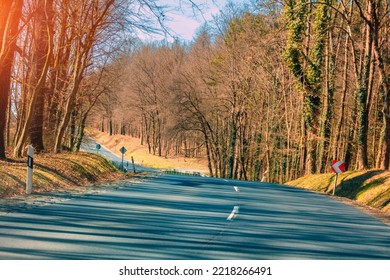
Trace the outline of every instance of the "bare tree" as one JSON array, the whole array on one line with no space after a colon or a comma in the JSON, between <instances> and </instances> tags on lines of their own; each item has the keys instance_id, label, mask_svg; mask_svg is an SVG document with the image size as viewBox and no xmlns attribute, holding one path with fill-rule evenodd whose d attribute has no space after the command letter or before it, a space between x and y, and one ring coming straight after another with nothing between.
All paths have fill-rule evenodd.
<instances>
[{"instance_id":1,"label":"bare tree","mask_svg":"<svg viewBox=\"0 0 390 280\"><path fill-rule=\"evenodd\" d=\"M4 137L6 121L6 114L8 106L10 92L11 76L13 62L16 49L17 36L19 31L19 23L21 16L23 4L23 0L15 0L13 1L2 1L0 4L0 11L4 14L0 18L0 158L5 158L5 139Z\"/></svg>"}]
</instances>

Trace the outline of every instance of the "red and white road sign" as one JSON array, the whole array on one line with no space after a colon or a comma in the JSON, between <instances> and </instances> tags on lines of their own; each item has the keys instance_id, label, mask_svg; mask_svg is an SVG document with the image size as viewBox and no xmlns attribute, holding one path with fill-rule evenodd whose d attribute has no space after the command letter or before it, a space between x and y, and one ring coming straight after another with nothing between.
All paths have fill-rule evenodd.
<instances>
[{"instance_id":1,"label":"red and white road sign","mask_svg":"<svg viewBox=\"0 0 390 280\"><path fill-rule=\"evenodd\" d=\"M341 173L345 172L345 166L344 161L340 160L333 160L332 163L332 169L331 167L332 172L337 173Z\"/></svg>"}]
</instances>

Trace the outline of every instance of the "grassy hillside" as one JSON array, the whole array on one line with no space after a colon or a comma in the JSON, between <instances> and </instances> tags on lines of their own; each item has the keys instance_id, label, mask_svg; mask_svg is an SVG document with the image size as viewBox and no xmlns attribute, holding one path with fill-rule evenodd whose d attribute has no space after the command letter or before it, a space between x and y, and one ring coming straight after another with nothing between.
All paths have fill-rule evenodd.
<instances>
[{"instance_id":1,"label":"grassy hillside","mask_svg":"<svg viewBox=\"0 0 390 280\"><path fill-rule=\"evenodd\" d=\"M206 173L208 172L207 165L207 158L188 158L181 156L169 155L161 157L155 155L149 154L147 146L140 144L140 139L121 135L113 135L111 136L107 133L103 133L96 130L88 131L88 135L121 157L119 150L123 145L127 150L125 157L126 159L130 160L133 155L135 162L147 167L167 169L178 169L194 171L198 171Z\"/></svg>"},{"instance_id":2,"label":"grassy hillside","mask_svg":"<svg viewBox=\"0 0 390 280\"><path fill-rule=\"evenodd\" d=\"M124 175L117 170L113 165L104 158L98 155L85 153L74 154L70 153L36 155L34 159L33 192L42 192L51 191L59 189L70 189L75 188L100 181L123 178ZM14 159L10 159L6 161L0 161L0 198L24 194L25 192L26 170L26 159L18 160Z\"/></svg>"},{"instance_id":3,"label":"grassy hillside","mask_svg":"<svg viewBox=\"0 0 390 280\"><path fill-rule=\"evenodd\" d=\"M390 171L378 170L371 170L369 171L350 171L339 175L336 191L336 196L348 198L356 201L361 204L380 209L389 214L390 214ZM296 180L285 183L288 185L299 187L315 191L326 193L332 193L333 189L335 174L316 174L302 177Z\"/></svg>"}]
</instances>

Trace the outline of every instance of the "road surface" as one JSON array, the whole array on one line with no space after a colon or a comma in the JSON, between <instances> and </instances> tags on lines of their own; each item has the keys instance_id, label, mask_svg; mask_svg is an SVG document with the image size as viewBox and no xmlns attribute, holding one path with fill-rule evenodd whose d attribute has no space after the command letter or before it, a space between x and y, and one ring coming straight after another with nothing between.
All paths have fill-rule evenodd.
<instances>
[{"instance_id":1,"label":"road surface","mask_svg":"<svg viewBox=\"0 0 390 280\"><path fill-rule=\"evenodd\" d=\"M213 259L390 259L390 227L350 206L343 204L328 197L303 190L274 184L246 182L202 177L193 177L174 175L152 174L140 182L120 181L114 186L98 193L80 194L69 197L67 193L55 195L57 199L49 203L31 204L0 217L0 259Z\"/></svg>"}]
</instances>

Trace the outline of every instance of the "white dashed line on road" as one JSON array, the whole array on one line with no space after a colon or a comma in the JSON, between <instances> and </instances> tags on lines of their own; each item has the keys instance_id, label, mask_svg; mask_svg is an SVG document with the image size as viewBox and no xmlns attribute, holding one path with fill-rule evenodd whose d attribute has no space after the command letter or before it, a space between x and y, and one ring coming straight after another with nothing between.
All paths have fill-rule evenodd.
<instances>
[{"instance_id":1,"label":"white dashed line on road","mask_svg":"<svg viewBox=\"0 0 390 280\"><path fill-rule=\"evenodd\" d=\"M231 213L228 217L227 220L231 220L235 218L237 215L239 211L239 206L234 206L234 207Z\"/></svg>"}]
</instances>

